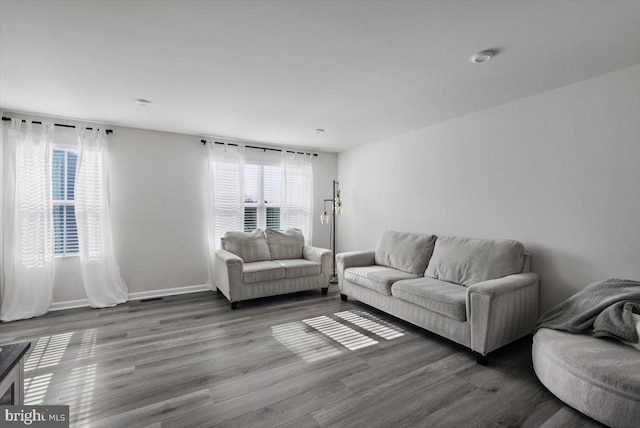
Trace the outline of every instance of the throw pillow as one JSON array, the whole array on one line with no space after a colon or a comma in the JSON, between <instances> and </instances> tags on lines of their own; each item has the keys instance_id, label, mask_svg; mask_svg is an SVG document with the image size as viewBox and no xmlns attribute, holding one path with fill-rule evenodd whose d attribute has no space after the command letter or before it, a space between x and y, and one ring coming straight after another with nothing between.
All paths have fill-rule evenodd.
<instances>
[{"instance_id":1,"label":"throw pillow","mask_svg":"<svg viewBox=\"0 0 640 428\"><path fill-rule=\"evenodd\" d=\"M422 277L433 252L436 236L414 233L389 231L385 231L378 242L375 252L375 261L376 265L386 266Z\"/></svg>"},{"instance_id":2,"label":"throw pillow","mask_svg":"<svg viewBox=\"0 0 640 428\"><path fill-rule=\"evenodd\" d=\"M222 248L240 257L246 263L260 261L266 261L270 260L270 253L264 233L262 229L257 229L249 233L233 231L225 233L221 240L222 244Z\"/></svg>"},{"instance_id":3,"label":"throw pillow","mask_svg":"<svg viewBox=\"0 0 640 428\"><path fill-rule=\"evenodd\" d=\"M439 237L436 242L434 252L424 275L432 278L467 286L483 281L500 278L508 275L522 272L524 260L524 248L522 243L512 240L486 240L451 237Z\"/></svg>"},{"instance_id":4,"label":"throw pillow","mask_svg":"<svg viewBox=\"0 0 640 428\"><path fill-rule=\"evenodd\" d=\"M302 253L304 245L304 237L302 233L299 229L289 229L285 231L281 231L267 228L265 232L269 249L271 256L271 260L294 259L298 259L302 258Z\"/></svg>"}]
</instances>

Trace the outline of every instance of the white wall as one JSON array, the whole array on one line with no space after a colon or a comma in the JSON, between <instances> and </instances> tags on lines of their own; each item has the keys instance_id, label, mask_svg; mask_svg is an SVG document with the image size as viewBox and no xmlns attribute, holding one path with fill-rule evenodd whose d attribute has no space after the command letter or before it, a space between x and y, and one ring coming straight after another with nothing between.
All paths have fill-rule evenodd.
<instances>
[{"instance_id":1,"label":"white wall","mask_svg":"<svg viewBox=\"0 0 640 428\"><path fill-rule=\"evenodd\" d=\"M207 242L205 202L207 155L199 137L131 128L107 126L115 132L108 136L113 233L115 251L121 274L131 293L205 284L207 280L206 254ZM320 200L331 195L331 181L336 175L337 157L335 153L317 152L319 156L314 159L314 192L315 196L313 245L329 247L328 230L318 222L322 207ZM54 303L86 298L82 284L78 257L56 258L56 275L54 287ZM55 143L75 144L75 130L55 127ZM37 116L27 116L5 111L4 116L74 124L81 122Z\"/></svg>"},{"instance_id":2,"label":"white wall","mask_svg":"<svg viewBox=\"0 0 640 428\"><path fill-rule=\"evenodd\" d=\"M4 189L5 184L4 179L4 135L5 131L4 130L5 126L3 121L0 121L0 303L3 297L4 283L4 274L2 270L3 268L4 253L3 253L5 244L4 241L4 233L5 235L3 224L5 200L3 188ZM4 112L0 109L0 117Z\"/></svg>"},{"instance_id":3,"label":"white wall","mask_svg":"<svg viewBox=\"0 0 640 428\"><path fill-rule=\"evenodd\" d=\"M593 281L611 277L640 279L640 64L585 81L536 95L342 153L338 156L338 175L343 191L345 210L338 229L338 251L373 248L382 230L389 229L481 238L510 238L522 241L532 256L532 268L542 276L541 295L543 310L575 293Z\"/></svg>"}]
</instances>

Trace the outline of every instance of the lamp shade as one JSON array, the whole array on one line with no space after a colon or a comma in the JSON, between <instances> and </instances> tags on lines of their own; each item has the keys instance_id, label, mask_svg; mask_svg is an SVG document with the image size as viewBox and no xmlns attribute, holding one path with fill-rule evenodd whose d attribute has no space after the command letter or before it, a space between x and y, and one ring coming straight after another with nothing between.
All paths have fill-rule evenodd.
<instances>
[{"instance_id":1,"label":"lamp shade","mask_svg":"<svg viewBox=\"0 0 640 428\"><path fill-rule=\"evenodd\" d=\"M325 211L324 209L320 217L320 219L322 224L328 224L328 217L326 209Z\"/></svg>"}]
</instances>

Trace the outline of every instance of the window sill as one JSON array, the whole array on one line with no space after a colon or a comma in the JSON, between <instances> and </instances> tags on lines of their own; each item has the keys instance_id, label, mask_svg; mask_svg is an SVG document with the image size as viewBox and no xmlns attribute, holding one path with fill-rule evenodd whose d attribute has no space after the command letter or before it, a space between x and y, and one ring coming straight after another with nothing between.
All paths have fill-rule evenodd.
<instances>
[{"instance_id":1,"label":"window sill","mask_svg":"<svg viewBox=\"0 0 640 428\"><path fill-rule=\"evenodd\" d=\"M54 255L54 258L58 259L62 259L79 257L79 253L75 253L71 254L58 254Z\"/></svg>"}]
</instances>

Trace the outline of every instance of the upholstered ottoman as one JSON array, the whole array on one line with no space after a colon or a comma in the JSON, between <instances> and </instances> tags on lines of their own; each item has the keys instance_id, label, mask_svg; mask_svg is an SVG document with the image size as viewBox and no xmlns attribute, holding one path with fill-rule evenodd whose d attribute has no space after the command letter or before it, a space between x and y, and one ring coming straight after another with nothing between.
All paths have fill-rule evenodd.
<instances>
[{"instance_id":1,"label":"upholstered ottoman","mask_svg":"<svg viewBox=\"0 0 640 428\"><path fill-rule=\"evenodd\" d=\"M616 340L602 339L580 334L574 334L548 329L541 329L534 335L532 353L534 370L540 381L556 396L567 404L592 418L612 427L640 427L640 351Z\"/></svg>"}]
</instances>

